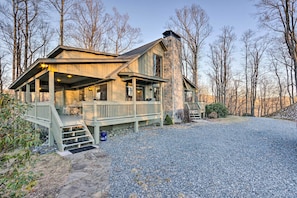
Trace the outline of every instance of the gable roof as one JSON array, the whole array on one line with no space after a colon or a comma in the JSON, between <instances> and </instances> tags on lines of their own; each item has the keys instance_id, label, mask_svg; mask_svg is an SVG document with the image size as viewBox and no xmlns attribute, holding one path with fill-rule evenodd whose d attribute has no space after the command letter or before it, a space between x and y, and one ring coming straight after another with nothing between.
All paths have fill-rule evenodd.
<instances>
[{"instance_id":1,"label":"gable roof","mask_svg":"<svg viewBox=\"0 0 297 198\"><path fill-rule=\"evenodd\" d=\"M163 39L161 38L154 41L139 47L135 49L121 55L117 58L131 58L130 61L129 61L105 77L108 78L115 78L115 77L119 72L125 68L131 63L140 57L148 51L158 44L162 44L161 45L165 52L167 49L163 42Z\"/></svg>"},{"instance_id":2,"label":"gable roof","mask_svg":"<svg viewBox=\"0 0 297 198\"><path fill-rule=\"evenodd\" d=\"M114 57L117 57L118 55L110 53L100 52L92 50L85 49L73 47L67 46L62 46L60 45L58 46L50 52L47 56L47 58L54 58L58 55L63 51L72 51L83 52L92 54L97 55L102 55Z\"/></svg>"},{"instance_id":3,"label":"gable roof","mask_svg":"<svg viewBox=\"0 0 297 198\"><path fill-rule=\"evenodd\" d=\"M129 57L139 55L141 55L145 53L156 45L160 43L165 51L167 50L167 49L164 44L162 40L164 39L161 38L156 40L139 47L123 54L119 56L122 57Z\"/></svg>"}]
</instances>

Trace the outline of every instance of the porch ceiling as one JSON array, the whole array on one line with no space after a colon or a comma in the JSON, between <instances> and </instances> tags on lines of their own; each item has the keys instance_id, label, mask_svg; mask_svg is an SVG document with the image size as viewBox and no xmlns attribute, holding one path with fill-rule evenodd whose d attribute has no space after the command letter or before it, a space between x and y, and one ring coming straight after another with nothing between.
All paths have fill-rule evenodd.
<instances>
[{"instance_id":1,"label":"porch ceiling","mask_svg":"<svg viewBox=\"0 0 297 198\"><path fill-rule=\"evenodd\" d=\"M63 73L56 73L54 74L55 86L55 91L58 91L63 89L68 90L69 90L86 87L99 82L103 79L98 78L94 78L85 76L71 75ZM40 77L40 82L41 92L48 92L48 87L49 75L47 72L46 74ZM34 81L30 83L30 88L31 92L34 92L35 90L35 83ZM26 87L22 88L25 89L25 88Z\"/></svg>"}]
</instances>

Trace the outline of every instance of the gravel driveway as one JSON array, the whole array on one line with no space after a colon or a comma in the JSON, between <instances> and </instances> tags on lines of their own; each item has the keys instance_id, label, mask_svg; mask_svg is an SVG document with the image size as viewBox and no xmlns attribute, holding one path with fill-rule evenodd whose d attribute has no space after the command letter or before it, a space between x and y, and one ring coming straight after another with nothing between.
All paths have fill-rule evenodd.
<instances>
[{"instance_id":1,"label":"gravel driveway","mask_svg":"<svg viewBox=\"0 0 297 198\"><path fill-rule=\"evenodd\" d=\"M100 144L101 148L112 157L112 166L110 176L110 197L239 197L297 197L297 128L294 122L264 118L248 118L244 121L240 122L223 123L202 121L197 123L144 129L137 133L131 133L123 136L111 138Z\"/></svg>"}]
</instances>

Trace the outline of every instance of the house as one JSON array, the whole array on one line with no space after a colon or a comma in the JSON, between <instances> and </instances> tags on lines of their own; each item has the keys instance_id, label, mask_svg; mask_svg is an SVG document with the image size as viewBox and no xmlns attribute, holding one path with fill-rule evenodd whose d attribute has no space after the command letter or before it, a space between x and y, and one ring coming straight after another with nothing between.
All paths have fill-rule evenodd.
<instances>
[{"instance_id":1,"label":"house","mask_svg":"<svg viewBox=\"0 0 297 198\"><path fill-rule=\"evenodd\" d=\"M137 132L140 124L158 123L162 127L165 114L171 116L175 122L180 122L184 119L185 97L185 79L182 75L180 50L181 48L180 37L170 30L163 33L164 38L161 38L121 55L100 52L64 46L58 46L44 58L37 59L23 74L10 85L10 89L14 90L17 98L32 105L25 118L31 122L48 128L49 134L49 142L52 146L55 141L60 151L99 143L101 130L107 126L132 125Z\"/></svg>"}]
</instances>

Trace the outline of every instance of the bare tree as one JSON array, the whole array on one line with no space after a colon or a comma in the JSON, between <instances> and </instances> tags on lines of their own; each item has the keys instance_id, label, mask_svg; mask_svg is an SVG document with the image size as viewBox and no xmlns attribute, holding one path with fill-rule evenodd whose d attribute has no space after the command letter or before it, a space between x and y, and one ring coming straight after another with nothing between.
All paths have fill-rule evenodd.
<instances>
[{"instance_id":1,"label":"bare tree","mask_svg":"<svg viewBox=\"0 0 297 198\"><path fill-rule=\"evenodd\" d=\"M14 0L10 1L9 0L0 3L0 16L2 20L0 22L1 37L0 37L7 47L7 51L9 51L12 57L12 80L14 80L24 72L32 62L35 57L41 50L41 48L49 42L50 34L48 34L45 41L41 38L45 29L49 29L48 24L44 22L41 15L38 13L43 13L41 9L42 5L42 0Z\"/></svg>"},{"instance_id":2,"label":"bare tree","mask_svg":"<svg viewBox=\"0 0 297 198\"><path fill-rule=\"evenodd\" d=\"M12 79L15 80L18 76L21 65L20 56L21 58L21 45L22 41L21 36L21 28L22 24L21 9L19 5L19 1L15 0L6 0L5 2L1 2L0 5L0 15L1 19L0 21L1 35L1 39L7 47L6 51L10 51L12 55Z\"/></svg>"},{"instance_id":3,"label":"bare tree","mask_svg":"<svg viewBox=\"0 0 297 198\"><path fill-rule=\"evenodd\" d=\"M102 1L98 0L84 0L75 3L72 10L71 15L71 23L69 27L71 31L70 35L78 47L80 47L92 50L98 50L105 51L106 47L106 40L105 36L107 32L110 28L110 17L105 13L104 8Z\"/></svg>"},{"instance_id":4,"label":"bare tree","mask_svg":"<svg viewBox=\"0 0 297 198\"><path fill-rule=\"evenodd\" d=\"M199 59L201 55L201 51L206 39L210 34L212 32L212 28L209 23L209 18L205 11L198 5L194 4L189 7L185 6L184 8L175 10L175 17L170 17L170 21L169 28L170 28L178 33L182 37L183 42L186 47L183 47L184 50L188 50L189 54L184 54L183 59L186 63L186 65L190 67L192 71L193 79L194 84L198 87L198 65Z\"/></svg>"},{"instance_id":5,"label":"bare tree","mask_svg":"<svg viewBox=\"0 0 297 198\"><path fill-rule=\"evenodd\" d=\"M59 43L60 45L64 45L64 26L65 22L67 19L67 14L69 14L69 10L70 10L74 2L74 0L49 0L49 4L54 7L57 12L59 13L60 17L59 28L60 26L59 37Z\"/></svg>"},{"instance_id":6,"label":"bare tree","mask_svg":"<svg viewBox=\"0 0 297 198\"><path fill-rule=\"evenodd\" d=\"M242 36L241 41L243 42L244 46L244 59L245 63L244 67L245 81L245 113L246 115L248 111L248 107L249 89L249 54L250 50L251 40L254 35L254 32L251 30L247 30Z\"/></svg>"},{"instance_id":7,"label":"bare tree","mask_svg":"<svg viewBox=\"0 0 297 198\"><path fill-rule=\"evenodd\" d=\"M233 32L233 28L228 26L226 26L222 28L222 33L219 37L217 41L210 45L211 57L213 74L212 75L216 82L217 98L217 102L219 102L225 105L226 105L227 89L231 75L231 65L233 48L233 44L236 38L236 36Z\"/></svg>"},{"instance_id":8,"label":"bare tree","mask_svg":"<svg viewBox=\"0 0 297 198\"><path fill-rule=\"evenodd\" d=\"M283 76L281 71L284 66L283 67L282 55L278 52L282 51L282 47L281 42L277 42L276 45L269 49L270 63L270 68L273 72L275 75L277 79L278 90L279 102L280 108L283 108L284 101L283 100L284 91L283 82L282 83ZM277 53L275 49L279 49L277 51Z\"/></svg>"},{"instance_id":9,"label":"bare tree","mask_svg":"<svg viewBox=\"0 0 297 198\"><path fill-rule=\"evenodd\" d=\"M251 111L251 115L254 116L255 114L255 105L257 97L257 89L259 77L259 71L261 63L262 59L263 61L264 54L267 48L269 43L268 42L265 38L267 38L267 36L261 36L254 39L250 49L250 64L251 68L250 81L251 86L250 91L251 91L250 95Z\"/></svg>"},{"instance_id":10,"label":"bare tree","mask_svg":"<svg viewBox=\"0 0 297 198\"><path fill-rule=\"evenodd\" d=\"M25 27L22 28L22 32L24 37L24 50L23 67L23 71L25 71L27 69L28 65L29 50L30 32L30 28L35 21L38 15L39 9L38 4L41 2L38 0L22 0L23 2L23 4L24 16L25 19L24 24Z\"/></svg>"},{"instance_id":11,"label":"bare tree","mask_svg":"<svg viewBox=\"0 0 297 198\"><path fill-rule=\"evenodd\" d=\"M128 23L129 19L129 15L127 14L122 15L118 12L116 8L113 8L113 15L109 18L111 18L111 27L107 33L108 35L108 40L110 44L111 49L110 50L116 54L119 54L124 52L130 49L136 44L140 42L140 38L141 32L140 28L134 28Z\"/></svg>"},{"instance_id":12,"label":"bare tree","mask_svg":"<svg viewBox=\"0 0 297 198\"><path fill-rule=\"evenodd\" d=\"M7 64L3 61L4 55L2 55L4 54L0 55L0 93L3 93L5 85L7 85L8 76L7 75Z\"/></svg>"},{"instance_id":13,"label":"bare tree","mask_svg":"<svg viewBox=\"0 0 297 198\"><path fill-rule=\"evenodd\" d=\"M296 13L297 9L296 0L258 0L256 5L258 9L258 15L261 22L264 26L275 32L280 34L284 39L287 49L293 62L295 83L297 80L297 38L295 34L297 29L296 28L296 21L297 23ZM295 84L296 88L297 90L297 86Z\"/></svg>"}]
</instances>

